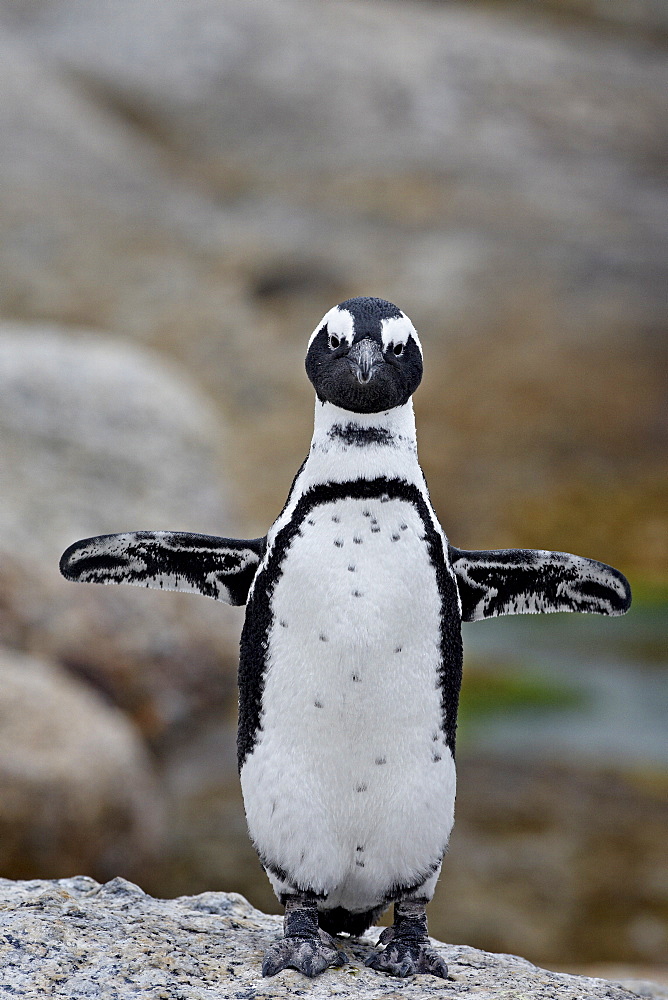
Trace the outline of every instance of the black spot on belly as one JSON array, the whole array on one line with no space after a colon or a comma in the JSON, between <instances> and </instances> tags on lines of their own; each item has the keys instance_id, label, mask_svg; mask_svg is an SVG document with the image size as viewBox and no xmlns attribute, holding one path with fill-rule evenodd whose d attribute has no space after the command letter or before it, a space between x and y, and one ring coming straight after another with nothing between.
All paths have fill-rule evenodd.
<instances>
[{"instance_id":1,"label":"black spot on belly","mask_svg":"<svg viewBox=\"0 0 668 1000\"><path fill-rule=\"evenodd\" d=\"M318 701L320 700L315 700L314 703L314 707L318 708L322 708L323 706L322 702Z\"/></svg>"},{"instance_id":2,"label":"black spot on belly","mask_svg":"<svg viewBox=\"0 0 668 1000\"><path fill-rule=\"evenodd\" d=\"M366 867L365 866L365 863L362 861L356 861L356 866L362 868Z\"/></svg>"},{"instance_id":3,"label":"black spot on belly","mask_svg":"<svg viewBox=\"0 0 668 1000\"><path fill-rule=\"evenodd\" d=\"M363 845L357 845L356 847L356 851L359 852L363 852L365 848L364 847Z\"/></svg>"},{"instance_id":4,"label":"black spot on belly","mask_svg":"<svg viewBox=\"0 0 668 1000\"><path fill-rule=\"evenodd\" d=\"M437 754L434 754L432 757L432 761L434 762L438 762L442 759L441 755Z\"/></svg>"},{"instance_id":5,"label":"black spot on belly","mask_svg":"<svg viewBox=\"0 0 668 1000\"><path fill-rule=\"evenodd\" d=\"M396 542L397 541L399 540L400 536L397 534L392 534L391 539Z\"/></svg>"},{"instance_id":6,"label":"black spot on belly","mask_svg":"<svg viewBox=\"0 0 668 1000\"><path fill-rule=\"evenodd\" d=\"M371 517L371 512L368 510L364 510L363 512L363 516L366 517Z\"/></svg>"},{"instance_id":7,"label":"black spot on belly","mask_svg":"<svg viewBox=\"0 0 668 1000\"><path fill-rule=\"evenodd\" d=\"M341 548L341 546L342 548L344 543L342 539L335 539L334 544L335 546Z\"/></svg>"},{"instance_id":8,"label":"black spot on belly","mask_svg":"<svg viewBox=\"0 0 668 1000\"><path fill-rule=\"evenodd\" d=\"M350 565L347 567L349 572L355 572L356 568L354 565Z\"/></svg>"},{"instance_id":9,"label":"black spot on belly","mask_svg":"<svg viewBox=\"0 0 668 1000\"><path fill-rule=\"evenodd\" d=\"M363 593L358 590L354 590L352 593L352 596L356 597L360 597L364 595L361 594Z\"/></svg>"},{"instance_id":10,"label":"black spot on belly","mask_svg":"<svg viewBox=\"0 0 668 1000\"><path fill-rule=\"evenodd\" d=\"M432 735L432 741L436 742L437 741L439 740L439 734L438 732Z\"/></svg>"},{"instance_id":11,"label":"black spot on belly","mask_svg":"<svg viewBox=\"0 0 668 1000\"><path fill-rule=\"evenodd\" d=\"M352 681L355 682L361 682L362 679L360 675L353 673L352 676Z\"/></svg>"},{"instance_id":12,"label":"black spot on belly","mask_svg":"<svg viewBox=\"0 0 668 1000\"><path fill-rule=\"evenodd\" d=\"M307 523L312 526L315 525L315 521L312 519L308 519Z\"/></svg>"},{"instance_id":13,"label":"black spot on belly","mask_svg":"<svg viewBox=\"0 0 668 1000\"><path fill-rule=\"evenodd\" d=\"M358 793L367 791L367 787L368 787L366 783L362 783L357 785L355 789Z\"/></svg>"},{"instance_id":14,"label":"black spot on belly","mask_svg":"<svg viewBox=\"0 0 668 1000\"><path fill-rule=\"evenodd\" d=\"M333 515L331 519L333 523L340 523L340 517L336 515Z\"/></svg>"},{"instance_id":15,"label":"black spot on belly","mask_svg":"<svg viewBox=\"0 0 668 1000\"><path fill-rule=\"evenodd\" d=\"M375 760L375 764L378 765L383 765L387 763L386 757L382 756L384 757L376 757Z\"/></svg>"},{"instance_id":16,"label":"black spot on belly","mask_svg":"<svg viewBox=\"0 0 668 1000\"><path fill-rule=\"evenodd\" d=\"M316 517L314 510L322 505L350 499L360 501L359 516L363 513L365 499L370 503L393 500L409 504L414 508L417 519L387 525L389 535L400 530L411 530L411 536L422 537L432 565L436 568L436 580L440 596L440 652L443 662L433 685L440 695L443 723L444 742L454 754L457 706L461 676L461 653L460 620L454 576L443 571L447 558L440 533L434 528L430 508L419 488L402 480L379 476L374 479L363 478L347 483L325 483L306 490L297 503L293 515L276 536L270 557L258 574L250 599L242 636L239 675L239 697L238 764L241 769L261 734L262 702L268 655L266 636L279 622L273 618L271 604L276 582L283 574L283 563L296 535L296 527L300 522L305 528L310 521L316 526L339 512L337 507ZM343 535L347 544L363 544L362 526L359 521L355 536ZM369 521L374 508L369 507Z\"/></svg>"},{"instance_id":17,"label":"black spot on belly","mask_svg":"<svg viewBox=\"0 0 668 1000\"><path fill-rule=\"evenodd\" d=\"M372 526L371 531L373 533L379 533L381 529L377 526Z\"/></svg>"},{"instance_id":18,"label":"black spot on belly","mask_svg":"<svg viewBox=\"0 0 668 1000\"><path fill-rule=\"evenodd\" d=\"M287 628L288 626L288 622L283 619L281 619L280 622L280 626L284 628Z\"/></svg>"},{"instance_id":19,"label":"black spot on belly","mask_svg":"<svg viewBox=\"0 0 668 1000\"><path fill-rule=\"evenodd\" d=\"M397 646L394 650L395 653L399 653L402 651L402 647L401 646Z\"/></svg>"},{"instance_id":20,"label":"black spot on belly","mask_svg":"<svg viewBox=\"0 0 668 1000\"><path fill-rule=\"evenodd\" d=\"M321 633L319 636L319 640L322 642L326 642L328 641L328 637L325 635Z\"/></svg>"}]
</instances>

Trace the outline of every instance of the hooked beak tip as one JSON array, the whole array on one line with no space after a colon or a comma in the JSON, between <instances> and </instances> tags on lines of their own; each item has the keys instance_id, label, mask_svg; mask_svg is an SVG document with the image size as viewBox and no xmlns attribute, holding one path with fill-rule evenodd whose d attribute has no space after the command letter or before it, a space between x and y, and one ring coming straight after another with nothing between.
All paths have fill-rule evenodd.
<instances>
[{"instance_id":1,"label":"hooked beak tip","mask_svg":"<svg viewBox=\"0 0 668 1000\"><path fill-rule=\"evenodd\" d=\"M383 360L382 353L377 345L368 338L354 345L348 356L348 360L352 367L359 384L364 385L368 384Z\"/></svg>"}]
</instances>

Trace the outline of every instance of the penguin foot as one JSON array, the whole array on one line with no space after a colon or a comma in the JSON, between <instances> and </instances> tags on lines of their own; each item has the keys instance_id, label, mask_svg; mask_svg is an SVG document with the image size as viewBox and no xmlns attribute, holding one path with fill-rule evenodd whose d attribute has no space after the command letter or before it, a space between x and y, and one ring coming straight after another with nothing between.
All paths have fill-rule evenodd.
<instances>
[{"instance_id":1,"label":"penguin foot","mask_svg":"<svg viewBox=\"0 0 668 1000\"><path fill-rule=\"evenodd\" d=\"M294 968L310 978L314 977L329 967L338 967L347 963L348 959L344 952L338 949L332 937L318 927L317 901L311 893L296 893L285 896L284 938L273 943L267 950L263 960L262 975L266 977L273 976L286 968Z\"/></svg>"},{"instance_id":2,"label":"penguin foot","mask_svg":"<svg viewBox=\"0 0 668 1000\"><path fill-rule=\"evenodd\" d=\"M424 941L395 939L382 951L375 951L365 959L365 966L402 978L416 974L430 974L446 979L448 975L448 966L439 954Z\"/></svg>"},{"instance_id":3,"label":"penguin foot","mask_svg":"<svg viewBox=\"0 0 668 1000\"><path fill-rule=\"evenodd\" d=\"M294 968L311 979L329 967L338 967L347 963L347 956L333 944L318 937L301 937L294 936L283 938L270 946L265 953L262 968L262 976L267 977L273 976L286 968Z\"/></svg>"},{"instance_id":4,"label":"penguin foot","mask_svg":"<svg viewBox=\"0 0 668 1000\"><path fill-rule=\"evenodd\" d=\"M395 916L393 926L387 928L382 932L378 943L384 948L371 953L365 961L365 966L402 978L416 974L431 974L444 979L448 977L448 967L444 960L429 944L425 909L426 905L423 901L404 901L395 904Z\"/></svg>"}]
</instances>

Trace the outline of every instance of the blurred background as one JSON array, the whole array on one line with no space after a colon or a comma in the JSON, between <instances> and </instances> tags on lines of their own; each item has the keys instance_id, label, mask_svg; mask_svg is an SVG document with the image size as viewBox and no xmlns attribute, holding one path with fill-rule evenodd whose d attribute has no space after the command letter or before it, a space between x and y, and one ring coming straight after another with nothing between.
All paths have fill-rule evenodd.
<instances>
[{"instance_id":1,"label":"blurred background","mask_svg":"<svg viewBox=\"0 0 668 1000\"><path fill-rule=\"evenodd\" d=\"M668 957L668 759L666 638L668 578L665 97L668 8L663 0L428 1L424 0L255 0L95 0L0 0L0 876L17 878L124 874L158 896L235 889L266 910L278 908L246 836L235 765L236 655L242 612L190 596L70 585L57 575L59 553L80 536L143 528L170 528L240 536L261 535L276 516L310 441L313 399L302 366L308 335L330 305L359 293L389 298L412 316L426 352L426 376L415 400L421 457L436 508L452 543L467 549L520 546L572 551L611 563L629 575L636 600L626 619L568 616L504 619L465 626L466 672L460 725L457 823L429 921L433 935L572 969L612 963L658 968Z\"/></svg>"}]
</instances>

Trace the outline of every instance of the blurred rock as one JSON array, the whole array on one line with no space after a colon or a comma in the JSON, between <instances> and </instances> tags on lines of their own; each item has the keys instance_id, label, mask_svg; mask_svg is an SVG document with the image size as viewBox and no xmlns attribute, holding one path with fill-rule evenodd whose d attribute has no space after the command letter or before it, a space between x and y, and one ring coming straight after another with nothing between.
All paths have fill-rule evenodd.
<instances>
[{"instance_id":1,"label":"blurred rock","mask_svg":"<svg viewBox=\"0 0 668 1000\"><path fill-rule=\"evenodd\" d=\"M165 361L147 351L98 335L45 326L40 328L5 324L0 330L0 467L3 481L0 514L0 623L4 643L59 660L132 715L146 735L155 740L229 698L235 678L239 615L212 602L130 588L100 588L68 584L58 573L58 558L68 543L90 535L143 528L167 528L223 534L232 532L231 491L223 482L224 430L212 406L181 376L177 376Z\"/></svg>"},{"instance_id":2,"label":"blurred rock","mask_svg":"<svg viewBox=\"0 0 668 1000\"><path fill-rule=\"evenodd\" d=\"M332 301L357 293L383 294L406 308L423 334L429 367L418 401L423 460L435 500L456 543L466 546L529 545L584 548L587 554L660 573L665 560L665 423L661 365L664 361L666 228L662 141L666 62L662 48L639 37L517 17L471 4L265 2L196 0L186 6L147 0L108 0L85 6L63 0L38 5L10 0L0 5L5 37L0 181L5 195L0 217L0 263L7 280L0 304L7 315L77 320L138 337L176 355L207 384L237 426L238 450L229 460L244 494L248 531L262 532L279 509L309 440L311 394L301 367L308 332Z\"/></svg>"},{"instance_id":3,"label":"blurred rock","mask_svg":"<svg viewBox=\"0 0 668 1000\"><path fill-rule=\"evenodd\" d=\"M570 963L603 962L662 963L668 954L668 882L665 877L665 848L668 829L667 774L650 770L577 768L566 764L477 755L459 760L456 821L439 888L431 907L433 932L450 940L467 941L493 950L513 951L520 941L524 952L537 962Z\"/></svg>"},{"instance_id":4,"label":"blurred rock","mask_svg":"<svg viewBox=\"0 0 668 1000\"><path fill-rule=\"evenodd\" d=\"M663 0L599 0L543 0L539 7L531 0L500 0L508 6L519 6L523 14L530 14L540 17L552 13L568 17L576 16L589 18L626 29L637 29L664 42L668 29L668 9Z\"/></svg>"},{"instance_id":5,"label":"blurred rock","mask_svg":"<svg viewBox=\"0 0 668 1000\"><path fill-rule=\"evenodd\" d=\"M129 875L140 872L158 856L162 838L162 817L155 777L139 735L122 713L71 678L57 664L0 649L0 872L13 877L68 875L82 869L104 879L121 871Z\"/></svg>"},{"instance_id":6,"label":"blurred rock","mask_svg":"<svg viewBox=\"0 0 668 1000\"><path fill-rule=\"evenodd\" d=\"M0 533L28 558L57 557L79 531L87 535L141 527L172 528L176 519L184 530L221 531L230 516L228 495L234 491L223 485L223 449L227 436L214 408L187 379L156 354L108 337L56 326L0 325L0 425L2 429L2 468L9 472L4 481Z\"/></svg>"},{"instance_id":7,"label":"blurred rock","mask_svg":"<svg viewBox=\"0 0 668 1000\"><path fill-rule=\"evenodd\" d=\"M282 971L276 978L262 979L261 960L267 946L281 934L281 918L260 913L239 895L213 892L171 900L154 899L120 877L101 886L91 879L82 877L54 881L38 880L22 883L0 880L0 956L5 982L13 994L25 995L27 990L69 1000L93 996L123 998L135 997L139 988L145 996L187 996L189 1000L231 996L261 999L304 995L305 988L313 1000L330 996L419 1000L453 994L486 1000L506 995L536 1000L634 1000L639 994L613 982L560 974L540 969L513 955L494 955L467 947L433 943L447 961L450 975L447 982L425 975L400 981L364 967L363 960L372 949L377 930L361 941L341 941L351 961L339 970L328 970L311 982L293 970ZM665 992L649 983L643 996L659 999Z\"/></svg>"}]
</instances>

